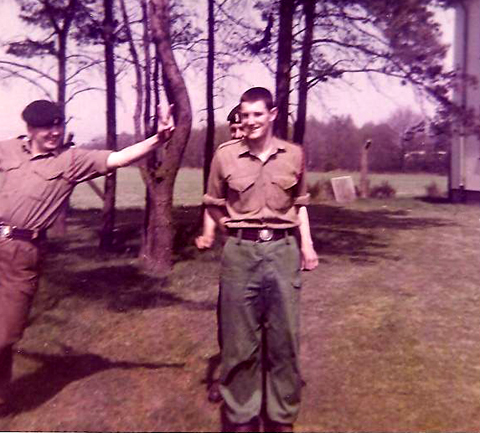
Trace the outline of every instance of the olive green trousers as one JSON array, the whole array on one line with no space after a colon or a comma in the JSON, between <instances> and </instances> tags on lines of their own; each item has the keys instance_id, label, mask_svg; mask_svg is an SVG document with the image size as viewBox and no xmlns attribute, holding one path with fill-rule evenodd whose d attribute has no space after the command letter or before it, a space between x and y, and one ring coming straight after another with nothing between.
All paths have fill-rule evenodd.
<instances>
[{"instance_id":1,"label":"olive green trousers","mask_svg":"<svg viewBox=\"0 0 480 433\"><path fill-rule=\"evenodd\" d=\"M301 380L299 365L299 342L300 266L300 253L296 239L290 235L280 240L259 243L229 236L223 251L220 281L220 328L223 345L220 378L220 388L225 404L225 414L231 423L247 423L260 414L263 406L269 419L281 423L293 423L297 418L300 404Z\"/></svg>"}]
</instances>

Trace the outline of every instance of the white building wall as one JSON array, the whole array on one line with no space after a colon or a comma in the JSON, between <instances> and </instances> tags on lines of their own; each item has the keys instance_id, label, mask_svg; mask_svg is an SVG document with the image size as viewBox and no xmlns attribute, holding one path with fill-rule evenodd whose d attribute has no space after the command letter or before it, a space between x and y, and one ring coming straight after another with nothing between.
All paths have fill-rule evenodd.
<instances>
[{"instance_id":1,"label":"white building wall","mask_svg":"<svg viewBox=\"0 0 480 433\"><path fill-rule=\"evenodd\" d=\"M480 0L467 0L457 3L455 17L454 60L454 66L463 71L465 67L467 74L475 77L480 84ZM480 141L475 135L463 136L459 135L454 138L452 145L450 186L453 192L462 190L476 192L480 192ZM473 108L478 112L480 107L480 85L470 85L467 88L460 86L455 90L454 99L459 103L465 102L468 107Z\"/></svg>"}]
</instances>

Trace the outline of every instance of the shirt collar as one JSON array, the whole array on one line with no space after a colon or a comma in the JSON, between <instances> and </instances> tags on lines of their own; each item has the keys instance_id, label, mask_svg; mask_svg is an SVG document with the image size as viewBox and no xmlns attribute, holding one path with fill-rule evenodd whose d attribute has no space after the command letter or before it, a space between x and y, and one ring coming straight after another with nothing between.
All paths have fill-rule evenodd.
<instances>
[{"instance_id":1,"label":"shirt collar","mask_svg":"<svg viewBox=\"0 0 480 433\"><path fill-rule=\"evenodd\" d=\"M272 137L272 151L271 155L275 154L279 151L285 151L285 146L284 142L276 137ZM241 143L240 149L238 155L242 156L246 154L251 152L245 140L243 139L242 138L240 145Z\"/></svg>"},{"instance_id":2,"label":"shirt collar","mask_svg":"<svg viewBox=\"0 0 480 433\"><path fill-rule=\"evenodd\" d=\"M38 154L34 156L32 154L31 146L31 142L27 137L23 137L21 138L22 142L22 146L21 144L22 150L23 152L27 153L30 157L32 159L40 158L44 158L52 156L56 156L59 152L48 152L40 154Z\"/></svg>"}]
</instances>

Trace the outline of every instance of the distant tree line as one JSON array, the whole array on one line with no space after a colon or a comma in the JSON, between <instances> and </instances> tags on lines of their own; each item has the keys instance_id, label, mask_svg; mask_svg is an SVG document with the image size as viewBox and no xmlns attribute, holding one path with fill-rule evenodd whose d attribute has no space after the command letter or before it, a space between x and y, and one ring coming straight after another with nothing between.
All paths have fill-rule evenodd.
<instances>
[{"instance_id":1,"label":"distant tree line","mask_svg":"<svg viewBox=\"0 0 480 433\"><path fill-rule=\"evenodd\" d=\"M359 170L361 146L369 139L373 141L369 151L369 167L371 171L385 172L421 171L447 174L449 141L447 137L435 135L428 129L428 122L422 120L420 116L408 110L399 110L383 123L369 123L358 128L350 116L335 116L324 122L311 117L307 121L303 146L307 157L307 167L309 171ZM183 167L203 168L205 128L193 128L182 162ZM215 147L228 139L228 128L226 124L217 126Z\"/></svg>"},{"instance_id":2,"label":"distant tree line","mask_svg":"<svg viewBox=\"0 0 480 433\"><path fill-rule=\"evenodd\" d=\"M311 116L307 121L303 146L306 153L308 170L328 172L334 170L358 171L360 167L360 154L362 145L368 140L372 141L369 151L369 170L376 172L429 172L446 174L448 169L448 158L449 140L447 136L436 135L428 129L428 121L421 116L407 109L400 109L384 122L366 124L361 127L356 126L351 116L335 116L326 121L320 121ZM182 161L182 167L203 168L205 143L207 127L193 128ZM220 144L229 140L229 128L225 122L216 128L215 149ZM134 141L133 135L123 132L117 137L118 149L131 145ZM100 149L105 148L105 137L97 137L83 146Z\"/></svg>"}]
</instances>

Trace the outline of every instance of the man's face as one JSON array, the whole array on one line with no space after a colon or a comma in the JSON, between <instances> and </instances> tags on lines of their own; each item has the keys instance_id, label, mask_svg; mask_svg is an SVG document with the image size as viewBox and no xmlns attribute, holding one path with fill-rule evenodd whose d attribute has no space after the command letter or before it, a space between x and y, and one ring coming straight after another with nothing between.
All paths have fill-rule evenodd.
<instances>
[{"instance_id":1,"label":"man's face","mask_svg":"<svg viewBox=\"0 0 480 433\"><path fill-rule=\"evenodd\" d=\"M36 153L47 153L56 150L61 144L63 139L64 131L64 124L56 125L42 127L38 127L28 126L28 131L32 144L32 150Z\"/></svg>"},{"instance_id":2,"label":"man's face","mask_svg":"<svg viewBox=\"0 0 480 433\"><path fill-rule=\"evenodd\" d=\"M234 123L230 124L230 129L231 139L240 139L244 136L242 124L240 123Z\"/></svg>"},{"instance_id":3,"label":"man's face","mask_svg":"<svg viewBox=\"0 0 480 433\"><path fill-rule=\"evenodd\" d=\"M269 111L264 101L258 101L254 102L242 102L240 110L241 114L242 124L244 136L248 139L252 140L256 140L264 138L270 133L272 126L277 114L276 107Z\"/></svg>"}]
</instances>

